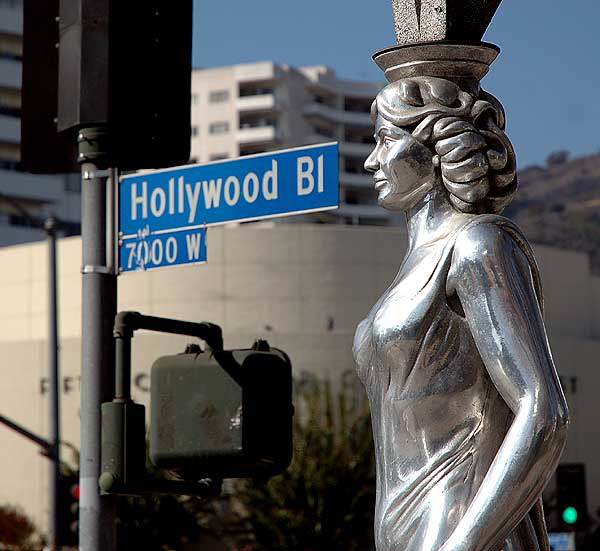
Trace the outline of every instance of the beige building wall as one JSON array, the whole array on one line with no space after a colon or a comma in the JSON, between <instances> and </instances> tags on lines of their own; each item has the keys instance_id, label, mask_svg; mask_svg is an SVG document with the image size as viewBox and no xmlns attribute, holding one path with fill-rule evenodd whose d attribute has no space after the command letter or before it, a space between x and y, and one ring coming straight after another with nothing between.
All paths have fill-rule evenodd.
<instances>
[{"instance_id":1,"label":"beige building wall","mask_svg":"<svg viewBox=\"0 0 600 551\"><path fill-rule=\"evenodd\" d=\"M211 228L208 233L208 263L202 266L165 268L154 271L125 274L119 277L119 309L134 309L146 314L197 321L207 320L223 325L226 347L246 347L259 337L289 352L296 373L307 370L330 378L352 367L351 345L354 329L396 273L405 250L405 234L401 229L328 225L276 225L265 223L242 226ZM600 442L595 438L596 398L600 385L599 279L591 276L586 255L539 246L534 248L542 271L547 305L546 322L556 361L574 418L564 461L583 461L587 464L590 511L600 505ZM0 351L4 373L0 380L0 412L41 435L47 435L47 398L45 393L47 320L46 251L44 243L0 249ZM61 239L58 249L59 272L62 391L62 439L79 446L80 319L81 315L80 238ZM0 502L20 503L44 529L46 523L46 495L48 460L39 455L36 446L0 425L0 445L5 453L0 454ZM181 351L190 338L138 332L133 342L133 397L148 406L149 369L155 357ZM64 458L68 460L71 452L63 447Z\"/></svg>"}]
</instances>

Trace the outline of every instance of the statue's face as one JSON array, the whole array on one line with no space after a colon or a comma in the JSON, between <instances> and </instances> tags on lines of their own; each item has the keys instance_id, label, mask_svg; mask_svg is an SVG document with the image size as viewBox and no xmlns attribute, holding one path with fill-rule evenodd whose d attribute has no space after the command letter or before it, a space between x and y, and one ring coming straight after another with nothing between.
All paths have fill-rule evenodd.
<instances>
[{"instance_id":1,"label":"statue's face","mask_svg":"<svg viewBox=\"0 0 600 551\"><path fill-rule=\"evenodd\" d=\"M365 162L365 169L374 174L374 187L378 195L378 204L388 210L401 211L407 211L416 205L433 187L435 180L435 168L432 161L433 153L425 146L416 140L408 131L396 126L379 115L376 122L375 129L376 146Z\"/></svg>"}]
</instances>

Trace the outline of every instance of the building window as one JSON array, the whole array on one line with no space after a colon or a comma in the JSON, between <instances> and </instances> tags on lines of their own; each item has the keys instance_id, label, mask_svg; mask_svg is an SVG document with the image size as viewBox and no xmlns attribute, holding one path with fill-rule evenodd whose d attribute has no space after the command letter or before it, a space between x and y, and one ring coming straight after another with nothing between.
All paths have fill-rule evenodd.
<instances>
[{"instance_id":1,"label":"building window","mask_svg":"<svg viewBox=\"0 0 600 551\"><path fill-rule=\"evenodd\" d=\"M20 108L16 108L0 103L0 115L4 115L12 117L20 117L21 113L21 112Z\"/></svg>"},{"instance_id":2,"label":"building window","mask_svg":"<svg viewBox=\"0 0 600 551\"><path fill-rule=\"evenodd\" d=\"M198 103L198 94L192 94L191 99L191 104L193 105L197 105Z\"/></svg>"},{"instance_id":3,"label":"building window","mask_svg":"<svg viewBox=\"0 0 600 551\"><path fill-rule=\"evenodd\" d=\"M240 153L239 151L240 156L251 155L257 154L264 153L268 151L268 148L252 146L241 148L240 149Z\"/></svg>"},{"instance_id":4,"label":"building window","mask_svg":"<svg viewBox=\"0 0 600 551\"><path fill-rule=\"evenodd\" d=\"M267 117L259 115L244 115L240 116L239 123L239 128L243 129L252 128L262 127L266 127L270 126L275 127L277 126L277 122L276 118L271 117Z\"/></svg>"},{"instance_id":5,"label":"building window","mask_svg":"<svg viewBox=\"0 0 600 551\"><path fill-rule=\"evenodd\" d=\"M360 129L346 128L344 136L345 141L350 143L367 144L374 145L374 139L372 133L367 133L364 129Z\"/></svg>"},{"instance_id":6,"label":"building window","mask_svg":"<svg viewBox=\"0 0 600 551\"><path fill-rule=\"evenodd\" d=\"M15 169L20 160L20 145L17 143L4 141L0 141L0 163L2 163L2 168L6 168Z\"/></svg>"},{"instance_id":7,"label":"building window","mask_svg":"<svg viewBox=\"0 0 600 551\"><path fill-rule=\"evenodd\" d=\"M209 94L209 103L220 103L225 102L229 100L229 90L220 90L216 91L211 91Z\"/></svg>"},{"instance_id":8,"label":"building window","mask_svg":"<svg viewBox=\"0 0 600 551\"><path fill-rule=\"evenodd\" d=\"M331 107L335 108L336 106L336 97L333 95L315 94L313 97L313 102Z\"/></svg>"},{"instance_id":9,"label":"building window","mask_svg":"<svg viewBox=\"0 0 600 551\"><path fill-rule=\"evenodd\" d=\"M372 98L356 98L346 97L344 101L344 110L349 112L366 113L370 113L371 106L372 102Z\"/></svg>"},{"instance_id":10,"label":"building window","mask_svg":"<svg viewBox=\"0 0 600 551\"><path fill-rule=\"evenodd\" d=\"M346 188L344 202L349 205L376 205L377 203L376 197L374 195L370 190L361 190Z\"/></svg>"},{"instance_id":11,"label":"building window","mask_svg":"<svg viewBox=\"0 0 600 551\"><path fill-rule=\"evenodd\" d=\"M0 114L16 117L19 117L21 113L21 101L20 90L13 88L0 86Z\"/></svg>"},{"instance_id":12,"label":"building window","mask_svg":"<svg viewBox=\"0 0 600 551\"><path fill-rule=\"evenodd\" d=\"M2 32L0 32L0 59L22 60L22 37L17 34Z\"/></svg>"},{"instance_id":13,"label":"building window","mask_svg":"<svg viewBox=\"0 0 600 551\"><path fill-rule=\"evenodd\" d=\"M229 154L227 153L216 153L218 154L213 154L209 156L209 161L216 161L229 158Z\"/></svg>"},{"instance_id":14,"label":"building window","mask_svg":"<svg viewBox=\"0 0 600 551\"><path fill-rule=\"evenodd\" d=\"M215 122L210 124L209 127L209 133L212 134L221 134L229 132L229 122L225 121L220 121L222 122Z\"/></svg>"},{"instance_id":15,"label":"building window","mask_svg":"<svg viewBox=\"0 0 600 551\"><path fill-rule=\"evenodd\" d=\"M350 158L345 158L343 166L346 173L355 174L366 174L364 167L364 162L362 159Z\"/></svg>"},{"instance_id":16,"label":"building window","mask_svg":"<svg viewBox=\"0 0 600 551\"><path fill-rule=\"evenodd\" d=\"M270 86L266 85L250 84L242 84L239 88L239 96L241 97L261 95L274 94L274 89Z\"/></svg>"},{"instance_id":17,"label":"building window","mask_svg":"<svg viewBox=\"0 0 600 551\"><path fill-rule=\"evenodd\" d=\"M12 8L21 6L22 4L22 0L0 0L0 5L4 5Z\"/></svg>"},{"instance_id":18,"label":"building window","mask_svg":"<svg viewBox=\"0 0 600 551\"><path fill-rule=\"evenodd\" d=\"M334 131L335 130L318 126L314 128L314 133L320 136L321 136L329 138L333 138L334 136Z\"/></svg>"},{"instance_id":19,"label":"building window","mask_svg":"<svg viewBox=\"0 0 600 551\"><path fill-rule=\"evenodd\" d=\"M199 129L198 126L192 126L191 129L191 136L193 137L197 137L199 133Z\"/></svg>"}]
</instances>

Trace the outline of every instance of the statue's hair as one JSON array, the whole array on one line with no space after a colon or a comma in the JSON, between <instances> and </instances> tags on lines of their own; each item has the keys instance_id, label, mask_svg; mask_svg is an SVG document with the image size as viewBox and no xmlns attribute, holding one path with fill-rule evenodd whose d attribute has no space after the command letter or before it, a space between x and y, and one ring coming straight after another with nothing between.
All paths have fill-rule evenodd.
<instances>
[{"instance_id":1,"label":"statue's hair","mask_svg":"<svg viewBox=\"0 0 600 551\"><path fill-rule=\"evenodd\" d=\"M434 160L439 160L442 181L454 206L463 212L476 213L499 213L509 203L517 188L515 153L509 140L504 132L505 118L503 109L497 99L483 90L463 90L455 83L445 79L430 77L414 77L400 80L386 86L378 95L372 106L372 116L375 120L378 114L390 122L411 132L415 139L431 148L435 155Z\"/></svg>"}]
</instances>

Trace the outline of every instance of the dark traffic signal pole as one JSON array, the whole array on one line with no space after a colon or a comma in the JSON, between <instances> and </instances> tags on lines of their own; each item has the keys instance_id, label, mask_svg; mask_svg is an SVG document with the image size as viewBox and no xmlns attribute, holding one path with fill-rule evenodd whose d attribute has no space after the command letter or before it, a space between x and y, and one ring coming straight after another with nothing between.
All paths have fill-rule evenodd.
<instances>
[{"instance_id":1,"label":"dark traffic signal pole","mask_svg":"<svg viewBox=\"0 0 600 551\"><path fill-rule=\"evenodd\" d=\"M82 173L82 359L81 386L81 437L79 523L79 551L113 551L116 547L116 502L114 496L100 496L98 486L100 471L101 420L100 413L101 403L111 399L114 386L114 373L111 367L114 361L112 327L116 312L117 288L115 267L108 264L110 249L113 245L111 235L107 240L107 210L115 208L107 200L109 183L108 178L108 136L105 128L85 128L78 133L79 156Z\"/></svg>"},{"instance_id":2,"label":"dark traffic signal pole","mask_svg":"<svg viewBox=\"0 0 600 551\"><path fill-rule=\"evenodd\" d=\"M60 474L60 402L58 386L59 378L58 343L58 314L57 281L56 240L60 223L55 217L51 216L44 222L44 229L47 235L48 249L48 351L49 385L48 400L49 411L49 442L53 459L49 466L49 509L50 547L51 551L59 551L61 542L59 536L60 526L59 512L60 508L59 498Z\"/></svg>"},{"instance_id":3,"label":"dark traffic signal pole","mask_svg":"<svg viewBox=\"0 0 600 551\"><path fill-rule=\"evenodd\" d=\"M100 472L101 402L111 400L114 387L114 345L112 329L116 312L116 281L115 234L107 230L107 221L114 221L113 187L108 185L109 166L130 170L167 167L184 164L189 160L190 138L192 0L134 0L125 2L121 0L24 0L24 38L21 139L23 168L29 172L46 174L76 172L79 164L82 176L82 343L80 504L80 551L113 551L115 547L115 496L100 496L98 482Z\"/></svg>"}]
</instances>

